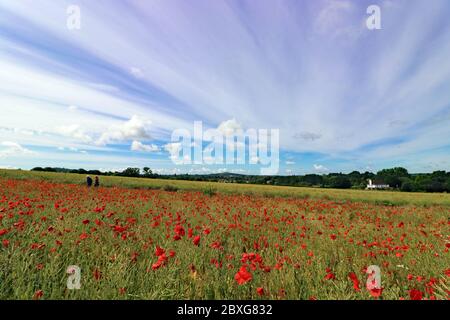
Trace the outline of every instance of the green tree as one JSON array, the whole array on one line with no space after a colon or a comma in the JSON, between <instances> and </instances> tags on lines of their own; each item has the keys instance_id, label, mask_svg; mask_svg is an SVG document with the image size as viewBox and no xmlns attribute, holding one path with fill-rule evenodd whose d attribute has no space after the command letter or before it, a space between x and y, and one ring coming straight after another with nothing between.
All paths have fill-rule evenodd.
<instances>
[{"instance_id":1,"label":"green tree","mask_svg":"<svg viewBox=\"0 0 450 320\"><path fill-rule=\"evenodd\" d=\"M386 176L405 177L409 177L409 173L408 173L407 169L406 169L402 167L394 167L396 168L384 169L378 172L377 173L378 176Z\"/></svg>"},{"instance_id":2,"label":"green tree","mask_svg":"<svg viewBox=\"0 0 450 320\"><path fill-rule=\"evenodd\" d=\"M401 184L401 188L400 186L401 191L407 192L411 192L414 191L415 187L413 182L412 180L407 178L403 178Z\"/></svg>"},{"instance_id":3,"label":"green tree","mask_svg":"<svg viewBox=\"0 0 450 320\"><path fill-rule=\"evenodd\" d=\"M143 168L144 174L144 176L148 176L147 177L152 175L153 174L151 169L149 167L145 167Z\"/></svg>"},{"instance_id":4,"label":"green tree","mask_svg":"<svg viewBox=\"0 0 450 320\"><path fill-rule=\"evenodd\" d=\"M443 192L445 191L445 187L443 183L439 182L440 181L431 180L431 183L427 184L425 188L425 191L430 192Z\"/></svg>"},{"instance_id":5,"label":"green tree","mask_svg":"<svg viewBox=\"0 0 450 320\"><path fill-rule=\"evenodd\" d=\"M121 174L122 176L131 177L139 177L140 175L140 169L138 168L126 168Z\"/></svg>"},{"instance_id":6,"label":"green tree","mask_svg":"<svg viewBox=\"0 0 450 320\"><path fill-rule=\"evenodd\" d=\"M384 182L392 187L396 188L400 188L401 184L401 178L408 178L409 176L407 169L400 167L396 167L394 168L388 169L384 169L378 172L377 173L377 178L384 181Z\"/></svg>"},{"instance_id":7,"label":"green tree","mask_svg":"<svg viewBox=\"0 0 450 320\"><path fill-rule=\"evenodd\" d=\"M334 188L345 189L351 188L352 185L350 179L345 176L333 176L332 178L331 176L329 183L330 183L330 187Z\"/></svg>"}]
</instances>

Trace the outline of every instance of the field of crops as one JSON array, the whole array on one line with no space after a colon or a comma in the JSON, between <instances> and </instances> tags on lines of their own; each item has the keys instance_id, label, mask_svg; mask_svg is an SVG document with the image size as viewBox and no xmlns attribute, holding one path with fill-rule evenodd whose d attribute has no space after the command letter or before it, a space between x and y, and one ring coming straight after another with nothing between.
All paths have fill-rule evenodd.
<instances>
[{"instance_id":1,"label":"field of crops","mask_svg":"<svg viewBox=\"0 0 450 320\"><path fill-rule=\"evenodd\" d=\"M192 182L105 178L102 183L111 187L89 189L82 185L82 177L74 175L57 175L10 171L0 171L0 299L448 299L450 270L450 231L448 195L433 195L393 193L386 198L381 192L347 191L347 197L337 190L319 190L329 194L315 196L316 190L257 186L214 185L214 193L202 189L213 184L196 185ZM372 265L380 266L381 288L366 288L367 268ZM79 290L67 286L73 271L69 266L79 266L80 273ZM136 184L175 185L180 191L169 191ZM401 196L408 205L391 205ZM344 199L363 200L364 193L370 201L348 201Z\"/></svg>"},{"instance_id":2,"label":"field of crops","mask_svg":"<svg viewBox=\"0 0 450 320\"><path fill-rule=\"evenodd\" d=\"M325 189L319 188L295 187L260 185L245 184L217 183L156 179L129 178L113 176L101 177L101 185L109 187L120 187L134 189L155 189L189 191L197 191L209 193L219 192L226 194L272 197L286 197L322 199L339 201L344 200L370 202L370 203L386 205L407 205L409 204L423 206L436 205L442 205L450 207L450 194L442 193L413 193L403 192L381 191ZM4 178L26 180L44 180L52 182L79 184L85 184L86 175L74 174L68 174L45 172L34 172L19 170L0 170L0 178Z\"/></svg>"}]
</instances>

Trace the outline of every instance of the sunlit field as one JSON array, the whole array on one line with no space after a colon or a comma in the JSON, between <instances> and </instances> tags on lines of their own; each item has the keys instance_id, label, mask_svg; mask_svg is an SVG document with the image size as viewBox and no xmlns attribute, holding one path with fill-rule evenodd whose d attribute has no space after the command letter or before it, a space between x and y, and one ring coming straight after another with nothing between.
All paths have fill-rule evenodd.
<instances>
[{"instance_id":1,"label":"sunlit field","mask_svg":"<svg viewBox=\"0 0 450 320\"><path fill-rule=\"evenodd\" d=\"M399 299L449 299L450 255L449 194L420 194L275 187L107 177L102 178L103 187L89 189L83 185L83 176L0 170L0 299ZM380 266L382 286L381 290L366 288L367 268L372 265ZM69 290L67 268L73 264L81 269L80 289Z\"/></svg>"},{"instance_id":2,"label":"sunlit field","mask_svg":"<svg viewBox=\"0 0 450 320\"><path fill-rule=\"evenodd\" d=\"M212 193L219 192L225 194L258 196L271 197L280 197L311 198L341 201L360 201L386 205L418 205L422 206L437 205L444 205L450 207L450 195L445 193L420 193L416 192L412 193L404 192L331 189L300 187L271 186L247 184L219 183L174 180L133 178L112 176L101 177L101 184L106 187L120 187L133 189L137 188L142 189L159 189L175 191L198 191L208 193ZM52 182L78 184L82 185L85 184L86 175L58 173L12 170L0 170L0 178L44 180Z\"/></svg>"}]
</instances>

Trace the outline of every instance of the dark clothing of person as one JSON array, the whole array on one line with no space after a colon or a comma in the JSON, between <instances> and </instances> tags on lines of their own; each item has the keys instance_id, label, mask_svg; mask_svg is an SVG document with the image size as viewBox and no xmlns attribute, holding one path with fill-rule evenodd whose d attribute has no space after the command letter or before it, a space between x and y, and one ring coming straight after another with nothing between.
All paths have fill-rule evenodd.
<instances>
[{"instance_id":1,"label":"dark clothing of person","mask_svg":"<svg viewBox=\"0 0 450 320\"><path fill-rule=\"evenodd\" d=\"M93 183L93 181L91 177L87 177L86 181L87 185L87 187L91 187Z\"/></svg>"},{"instance_id":2,"label":"dark clothing of person","mask_svg":"<svg viewBox=\"0 0 450 320\"><path fill-rule=\"evenodd\" d=\"M100 183L99 182L99 178L97 177L95 177L95 180L94 187L99 187Z\"/></svg>"}]
</instances>

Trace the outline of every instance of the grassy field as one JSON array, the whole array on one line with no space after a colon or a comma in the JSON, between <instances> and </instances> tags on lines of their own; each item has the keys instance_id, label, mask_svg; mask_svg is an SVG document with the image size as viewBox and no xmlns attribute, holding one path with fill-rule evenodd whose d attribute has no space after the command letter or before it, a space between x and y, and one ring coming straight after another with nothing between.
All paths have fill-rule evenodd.
<instances>
[{"instance_id":1,"label":"grassy field","mask_svg":"<svg viewBox=\"0 0 450 320\"><path fill-rule=\"evenodd\" d=\"M0 174L0 299L334 299L449 299L450 260L449 255L450 239L448 195L354 191L206 183L109 177L101 178L105 187L90 189L84 186L84 176L75 175L2 170ZM369 266L380 267L381 284L367 283ZM79 290L67 285L74 284L79 273ZM168 191L167 184L182 192ZM69 266L77 266L79 272Z\"/></svg>"},{"instance_id":2,"label":"grassy field","mask_svg":"<svg viewBox=\"0 0 450 320\"><path fill-rule=\"evenodd\" d=\"M415 193L387 191L351 190L298 187L271 186L243 184L200 182L175 180L155 179L129 178L125 177L101 177L102 186L109 187L115 187L153 189L168 189L184 191L194 191L217 192L226 194L251 195L270 197L282 197L305 198L320 199L340 201L345 200L371 202L376 204L393 205L437 205L450 206L450 194L444 193ZM0 177L18 179L27 179L42 180L61 183L85 184L85 175L41 172L36 172L13 170L0 170Z\"/></svg>"}]
</instances>

